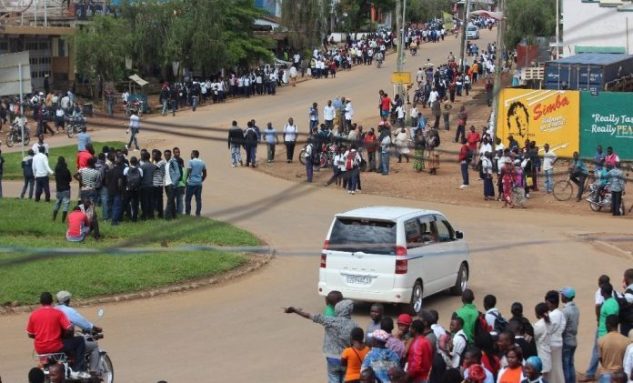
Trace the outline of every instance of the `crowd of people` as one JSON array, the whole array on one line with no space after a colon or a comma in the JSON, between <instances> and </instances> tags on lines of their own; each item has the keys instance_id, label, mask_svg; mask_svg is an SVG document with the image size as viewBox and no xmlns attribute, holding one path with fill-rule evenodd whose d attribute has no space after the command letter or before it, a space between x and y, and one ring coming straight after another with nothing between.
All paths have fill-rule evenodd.
<instances>
[{"instance_id":1,"label":"crowd of people","mask_svg":"<svg viewBox=\"0 0 633 383\"><path fill-rule=\"evenodd\" d=\"M71 172L67 158L59 156L53 171L49 163L49 148L42 133L22 162L24 184L20 197L33 198L33 185L35 185L34 200L39 202L43 193L46 202L52 200L48 176L54 176L56 187L56 201L53 208L52 219L56 220L61 210L61 222L66 222L68 227L66 238L70 241L83 241L90 232L96 240L101 237L96 207L101 207L101 219L117 226L124 218L132 222L157 218L174 219L183 214L191 215L192 199L196 201L195 215L200 217L202 205L201 199L202 187L207 175L206 164L201 160L199 150L193 150L186 165L178 147L162 151L158 149L141 149L138 157L129 153L127 144L123 149L105 146L97 153L85 128L77 135L76 169ZM71 201L71 186L74 178L78 183L78 204L69 212ZM132 114L130 128L133 137L129 141L138 144L134 136L139 132L138 116Z\"/></svg>"},{"instance_id":2,"label":"crowd of people","mask_svg":"<svg viewBox=\"0 0 633 383\"><path fill-rule=\"evenodd\" d=\"M624 292L618 293L606 275L600 276L595 297L595 313L590 314L597 322L596 332L591 361L584 375L577 380L575 358L580 312L575 303L576 291L570 287L547 291L543 300L534 306L534 322L528 319L522 303L514 301L506 318L497 307L497 298L490 294L483 297L483 311L477 308L473 291L465 288L461 298L463 305L447 320L448 328L442 327L438 311L423 309L415 318L406 313L398 316L396 321L385 315L383 304L372 304L369 313L370 321L364 331L352 318L353 302L345 299L339 291L332 291L325 298L326 307L322 313L312 314L292 306L285 308L284 312L297 314L324 327L325 334L323 345L329 383L371 382L460 383L569 383L598 381L604 383L629 381L633 367L633 268L624 272L622 284Z\"/></svg>"}]
</instances>

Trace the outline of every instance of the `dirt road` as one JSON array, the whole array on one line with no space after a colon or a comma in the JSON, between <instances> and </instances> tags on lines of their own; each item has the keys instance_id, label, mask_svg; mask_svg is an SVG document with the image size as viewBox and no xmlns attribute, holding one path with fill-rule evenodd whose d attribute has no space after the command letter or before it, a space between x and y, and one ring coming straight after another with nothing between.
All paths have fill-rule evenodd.
<instances>
[{"instance_id":1,"label":"dirt road","mask_svg":"<svg viewBox=\"0 0 633 383\"><path fill-rule=\"evenodd\" d=\"M324 361L321 352L322 330L308 321L281 313L282 306L293 304L312 312L322 310L323 302L316 292L320 247L333 213L366 205L404 205L438 209L446 213L457 228L464 230L471 247L473 259L471 282L479 305L485 293L496 293L502 312L507 313L512 302L524 302L528 317L533 318L532 307L541 300L546 290L572 286L576 288L581 312L580 346L578 352L579 368L583 368L588 358L594 329L592 299L598 275L606 272L617 282L631 259L604 254L589 244L578 240L575 235L588 232L617 232L633 234L631 226L617 227L617 221L603 215L580 219L571 215L438 204L364 194L351 196L336 190L318 188L272 177L250 169L230 167L226 143L183 138L172 135L140 133L141 143L150 139L154 146L164 148L178 144L185 153L198 148L209 167L209 177L204 186L204 213L214 218L227 220L254 232L277 249L279 256L266 268L244 278L216 287L140 301L105 305L106 315L100 324L107 331L103 344L113 359L118 382L153 382L162 379L172 382L202 381L321 382L325 380ZM304 133L308 107L316 99L320 104L336 95L351 96L358 116L375 113L378 88L389 89L389 66L394 63L392 57L385 68L357 68L335 80L309 81L292 90L284 89L279 95L202 108L197 111L157 119L163 121L201 126L227 126L230 121L254 118L261 123L272 121L279 128L288 115L294 115ZM28 370L34 364L31 360L32 344L24 332L27 314L0 317L0 375L8 382L23 381ZM457 53L457 39L424 46L418 56L407 63L410 69L422 64L428 57L437 62L444 59L450 50ZM457 297L440 296L428 300L425 304L438 310L442 324L459 305ZM124 138L124 129L96 131L93 135L98 140ZM368 321L368 306L359 306L355 318L364 328ZM86 307L81 310L91 318L97 307ZM494 32L484 31L482 43L490 41ZM15 193L16 184L5 186L7 194ZM216 213L231 208L232 212Z\"/></svg>"}]
</instances>

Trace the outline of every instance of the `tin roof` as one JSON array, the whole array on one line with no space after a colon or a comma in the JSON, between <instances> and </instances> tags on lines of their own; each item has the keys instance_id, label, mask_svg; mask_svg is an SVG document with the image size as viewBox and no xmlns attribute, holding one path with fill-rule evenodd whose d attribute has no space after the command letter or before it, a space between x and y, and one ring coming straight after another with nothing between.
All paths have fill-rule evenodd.
<instances>
[{"instance_id":1,"label":"tin roof","mask_svg":"<svg viewBox=\"0 0 633 383\"><path fill-rule=\"evenodd\" d=\"M582 53L576 55L567 57L557 60L553 61L549 61L548 63L573 64L580 64L607 65L612 64L623 61L633 58L633 55L622 54L600 53Z\"/></svg>"}]
</instances>

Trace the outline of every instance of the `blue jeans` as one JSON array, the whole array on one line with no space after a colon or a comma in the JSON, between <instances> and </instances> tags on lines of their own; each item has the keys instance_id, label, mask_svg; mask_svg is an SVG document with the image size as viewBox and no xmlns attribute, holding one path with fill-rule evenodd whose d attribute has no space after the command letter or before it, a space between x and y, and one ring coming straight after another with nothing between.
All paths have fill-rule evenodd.
<instances>
[{"instance_id":1,"label":"blue jeans","mask_svg":"<svg viewBox=\"0 0 633 383\"><path fill-rule=\"evenodd\" d=\"M311 183L313 179L313 164L311 158L306 158L305 163L306 168L307 182Z\"/></svg>"},{"instance_id":2,"label":"blue jeans","mask_svg":"<svg viewBox=\"0 0 633 383\"><path fill-rule=\"evenodd\" d=\"M545 178L544 183L546 190L547 193L551 193L553 190L553 169L548 169L550 170L544 170L544 172Z\"/></svg>"},{"instance_id":3,"label":"blue jeans","mask_svg":"<svg viewBox=\"0 0 633 383\"><path fill-rule=\"evenodd\" d=\"M165 98L162 102L162 110L161 115L163 115L163 116L167 113L168 109L168 102Z\"/></svg>"},{"instance_id":4,"label":"blue jeans","mask_svg":"<svg viewBox=\"0 0 633 383\"><path fill-rule=\"evenodd\" d=\"M586 377L590 378L594 378L596 376L596 372L599 364L599 350L597 342L598 338L598 329L596 329L593 348L592 349L592 354L590 363L588 368L585 373Z\"/></svg>"},{"instance_id":5,"label":"blue jeans","mask_svg":"<svg viewBox=\"0 0 633 383\"><path fill-rule=\"evenodd\" d=\"M192 99L192 111L196 111L196 109L198 105L198 98L197 96L193 96Z\"/></svg>"},{"instance_id":6,"label":"blue jeans","mask_svg":"<svg viewBox=\"0 0 633 383\"><path fill-rule=\"evenodd\" d=\"M56 212L60 210L60 208L61 208L63 212L68 212L69 207L71 198L71 193L70 189L65 191L57 191L56 194L56 202L54 206L53 211Z\"/></svg>"},{"instance_id":7,"label":"blue jeans","mask_svg":"<svg viewBox=\"0 0 633 383\"><path fill-rule=\"evenodd\" d=\"M348 187L348 191L356 191L358 186L359 168L355 168L347 172L349 177L347 185Z\"/></svg>"},{"instance_id":8,"label":"blue jeans","mask_svg":"<svg viewBox=\"0 0 633 383\"><path fill-rule=\"evenodd\" d=\"M232 165L236 166L236 165L242 161L241 153L241 149L240 145L235 144L231 144L231 159Z\"/></svg>"},{"instance_id":9,"label":"blue jeans","mask_svg":"<svg viewBox=\"0 0 633 383\"><path fill-rule=\"evenodd\" d=\"M333 358L327 357L326 359L327 367L327 371L328 383L343 383L345 374L345 368L342 367L340 359Z\"/></svg>"},{"instance_id":10,"label":"blue jeans","mask_svg":"<svg viewBox=\"0 0 633 383\"><path fill-rule=\"evenodd\" d=\"M463 180L462 184L465 185L469 185L468 163L467 161L461 161L460 165L461 171L461 173Z\"/></svg>"},{"instance_id":11,"label":"blue jeans","mask_svg":"<svg viewBox=\"0 0 633 383\"><path fill-rule=\"evenodd\" d=\"M110 199L112 203L112 212L111 221L112 225L117 225L120 223L122 216L122 198L121 194L116 194L112 196L110 196Z\"/></svg>"},{"instance_id":12,"label":"blue jeans","mask_svg":"<svg viewBox=\"0 0 633 383\"><path fill-rule=\"evenodd\" d=\"M384 175L388 175L389 171L389 158L390 154L391 153L382 151L381 154L381 166L382 174Z\"/></svg>"},{"instance_id":13,"label":"blue jeans","mask_svg":"<svg viewBox=\"0 0 633 383\"><path fill-rule=\"evenodd\" d=\"M576 383L576 377L574 361L574 355L576 350L576 346L571 346L563 345L562 357L563 369L565 379L565 383Z\"/></svg>"},{"instance_id":14,"label":"blue jeans","mask_svg":"<svg viewBox=\"0 0 633 383\"><path fill-rule=\"evenodd\" d=\"M184 204L185 196L185 186L178 186L176 189L176 209L178 214L183 214L185 208Z\"/></svg>"},{"instance_id":15,"label":"blue jeans","mask_svg":"<svg viewBox=\"0 0 633 383\"><path fill-rule=\"evenodd\" d=\"M611 383L612 381L612 374L608 373L603 373L605 374L600 375L598 382L601 383Z\"/></svg>"},{"instance_id":16,"label":"blue jeans","mask_svg":"<svg viewBox=\"0 0 633 383\"><path fill-rule=\"evenodd\" d=\"M28 187L28 198L31 199L33 198L33 193L34 189L35 179L34 177L25 177L24 181L24 185L21 192L20 197L20 198L24 198Z\"/></svg>"},{"instance_id":17,"label":"blue jeans","mask_svg":"<svg viewBox=\"0 0 633 383\"><path fill-rule=\"evenodd\" d=\"M100 198L102 210L102 216L104 220L108 220L110 219L112 214L111 210L112 206L110 204L110 200L108 191L106 187L102 187L100 191Z\"/></svg>"},{"instance_id":18,"label":"blue jeans","mask_svg":"<svg viewBox=\"0 0 633 383\"><path fill-rule=\"evenodd\" d=\"M202 185L187 185L186 190L186 214L190 216L191 210L191 200L195 195L196 207L196 216L200 216L201 210L201 197Z\"/></svg>"}]
</instances>

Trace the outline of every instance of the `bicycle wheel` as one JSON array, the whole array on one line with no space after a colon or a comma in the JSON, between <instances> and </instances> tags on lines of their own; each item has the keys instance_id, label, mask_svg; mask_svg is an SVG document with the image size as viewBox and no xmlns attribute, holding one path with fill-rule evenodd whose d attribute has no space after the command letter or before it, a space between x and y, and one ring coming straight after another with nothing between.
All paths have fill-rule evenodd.
<instances>
[{"instance_id":1,"label":"bicycle wheel","mask_svg":"<svg viewBox=\"0 0 633 383\"><path fill-rule=\"evenodd\" d=\"M597 212L601 210L603 206L596 202L590 201L589 203L592 211Z\"/></svg>"},{"instance_id":2,"label":"bicycle wheel","mask_svg":"<svg viewBox=\"0 0 633 383\"><path fill-rule=\"evenodd\" d=\"M74 125L69 123L66 129L68 138L72 138L74 134Z\"/></svg>"},{"instance_id":3,"label":"bicycle wheel","mask_svg":"<svg viewBox=\"0 0 633 383\"><path fill-rule=\"evenodd\" d=\"M305 165L305 156L306 150L305 148L301 150L299 154L299 160L302 165Z\"/></svg>"},{"instance_id":4,"label":"bicycle wheel","mask_svg":"<svg viewBox=\"0 0 633 383\"><path fill-rule=\"evenodd\" d=\"M14 141L14 134L11 132L10 131L7 135L6 143L8 147L13 147Z\"/></svg>"},{"instance_id":5,"label":"bicycle wheel","mask_svg":"<svg viewBox=\"0 0 633 383\"><path fill-rule=\"evenodd\" d=\"M555 198L559 201L566 201L570 200L573 194L573 186L569 180L560 180L554 183L553 190L553 194Z\"/></svg>"}]
</instances>

